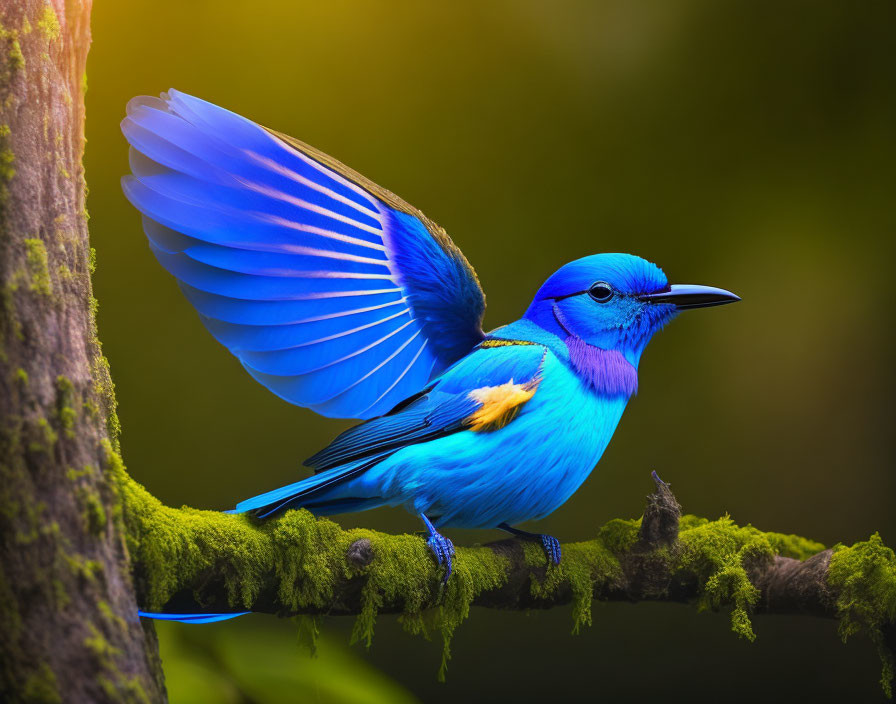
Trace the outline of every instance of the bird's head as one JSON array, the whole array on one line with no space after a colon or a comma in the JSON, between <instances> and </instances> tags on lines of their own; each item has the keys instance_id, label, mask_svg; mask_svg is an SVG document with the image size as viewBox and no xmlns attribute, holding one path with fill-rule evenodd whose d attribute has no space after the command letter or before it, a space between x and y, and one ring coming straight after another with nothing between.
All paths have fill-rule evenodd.
<instances>
[{"instance_id":1,"label":"bird's head","mask_svg":"<svg viewBox=\"0 0 896 704\"><path fill-rule=\"evenodd\" d=\"M639 257L626 254L597 254L571 262L554 273L539 290L524 317L564 339L574 338L604 350L614 350L622 353L629 362L636 366L642 352L653 335L682 310L726 304L740 300L737 296L723 289L689 284L670 285L659 267Z\"/></svg>"}]
</instances>

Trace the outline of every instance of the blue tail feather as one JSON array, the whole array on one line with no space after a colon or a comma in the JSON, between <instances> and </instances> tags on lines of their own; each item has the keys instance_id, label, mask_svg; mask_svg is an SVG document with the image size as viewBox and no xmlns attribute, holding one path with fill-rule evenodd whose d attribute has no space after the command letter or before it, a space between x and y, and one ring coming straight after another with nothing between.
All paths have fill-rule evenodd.
<instances>
[{"instance_id":1,"label":"blue tail feather","mask_svg":"<svg viewBox=\"0 0 896 704\"><path fill-rule=\"evenodd\" d=\"M238 503L233 513L251 512L259 518L264 518L288 508L307 508L316 514L323 515L330 513L329 509L338 507L337 513L359 509L346 506L371 508L382 503L380 497L362 496L350 496L344 493L333 495L333 490L359 476L394 452L390 450L315 475L295 483L259 495Z\"/></svg>"},{"instance_id":2,"label":"blue tail feather","mask_svg":"<svg viewBox=\"0 0 896 704\"><path fill-rule=\"evenodd\" d=\"M224 613L181 613L183 614L174 613L150 612L139 610L137 614L141 617L157 620L175 621L185 623L208 623L230 619L251 613L248 611Z\"/></svg>"}]
</instances>

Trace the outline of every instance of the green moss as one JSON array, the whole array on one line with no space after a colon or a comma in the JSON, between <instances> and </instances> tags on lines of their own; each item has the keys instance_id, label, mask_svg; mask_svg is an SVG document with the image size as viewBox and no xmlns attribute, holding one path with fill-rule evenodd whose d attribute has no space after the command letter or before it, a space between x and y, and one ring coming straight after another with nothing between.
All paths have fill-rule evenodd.
<instances>
[{"instance_id":1,"label":"green moss","mask_svg":"<svg viewBox=\"0 0 896 704\"><path fill-rule=\"evenodd\" d=\"M24 331L18 316L14 296L17 287L13 280L3 284L0 288L0 321L6 324L0 326L0 361L7 362L8 358L4 343L8 336L7 331L15 338L19 340L24 340ZM0 201L5 187L0 183Z\"/></svg>"},{"instance_id":2,"label":"green moss","mask_svg":"<svg viewBox=\"0 0 896 704\"><path fill-rule=\"evenodd\" d=\"M35 704L58 704L62 701L55 674L46 663L41 663L26 679L23 692L23 701Z\"/></svg>"},{"instance_id":3,"label":"green moss","mask_svg":"<svg viewBox=\"0 0 896 704\"><path fill-rule=\"evenodd\" d=\"M697 607L717 609L724 604L732 606L731 618L732 630L739 635L752 641L756 638L751 625L749 614L759 597L759 592L749 580L748 571L752 568L762 568L772 561L776 552L764 534L751 526L738 527L727 515L715 521L685 517L679 537L681 549L677 569L696 574L702 585Z\"/></svg>"},{"instance_id":4,"label":"green moss","mask_svg":"<svg viewBox=\"0 0 896 704\"><path fill-rule=\"evenodd\" d=\"M42 529L46 525L45 521L46 505L43 501L36 502L20 502L6 504L3 509L4 515L15 521L16 530L15 539L18 544L25 545L32 543L40 538Z\"/></svg>"},{"instance_id":5,"label":"green moss","mask_svg":"<svg viewBox=\"0 0 896 704\"><path fill-rule=\"evenodd\" d=\"M27 371L21 368L17 368L14 374L15 381L23 388L27 387L29 378Z\"/></svg>"},{"instance_id":6,"label":"green moss","mask_svg":"<svg viewBox=\"0 0 896 704\"><path fill-rule=\"evenodd\" d=\"M6 199L6 188L5 183L11 180L15 176L16 170L14 166L15 156L13 152L7 148L0 148L0 178L4 183L4 195L2 199L4 202Z\"/></svg>"},{"instance_id":7,"label":"green moss","mask_svg":"<svg viewBox=\"0 0 896 704\"><path fill-rule=\"evenodd\" d=\"M149 704L150 700L138 677L128 675L120 670L117 664L118 660L123 654L121 650L113 646L94 623L88 623L90 634L84 641L84 646L95 660L101 671L96 680L110 701L123 702L137 702ZM101 601L98 606L105 619L110 620L115 627L126 626L111 609Z\"/></svg>"},{"instance_id":8,"label":"green moss","mask_svg":"<svg viewBox=\"0 0 896 704\"><path fill-rule=\"evenodd\" d=\"M22 615L18 607L18 599L9 582L5 570L0 570L0 630L7 642L17 642L23 633Z\"/></svg>"},{"instance_id":9,"label":"green moss","mask_svg":"<svg viewBox=\"0 0 896 704\"><path fill-rule=\"evenodd\" d=\"M353 630L352 642L362 642L369 647L372 641L377 615L385 603L402 604L401 624L408 633L430 636L433 631L439 633L443 643L442 660L438 677L444 680L450 653L451 640L458 626L468 617L473 600L484 591L496 588L504 583L509 565L506 559L487 549L458 549L451 578L446 585L442 583L441 576L424 541L418 536L406 535L390 536L363 530L346 531L335 556L343 563L342 570L345 575L365 574L367 578L362 590L361 609ZM363 568L348 568L343 557L352 543L363 538L369 539L375 557L371 564Z\"/></svg>"},{"instance_id":10,"label":"green moss","mask_svg":"<svg viewBox=\"0 0 896 704\"><path fill-rule=\"evenodd\" d=\"M297 641L300 647L306 650L311 657L317 657L317 645L321 630L321 625L322 617L318 615L313 615L300 614L294 618L297 628Z\"/></svg>"},{"instance_id":11,"label":"green moss","mask_svg":"<svg viewBox=\"0 0 896 704\"><path fill-rule=\"evenodd\" d=\"M105 575L103 564L97 560L88 559L76 553L65 556L65 561L70 571L81 579L87 582L93 582L99 580L104 579Z\"/></svg>"},{"instance_id":12,"label":"green moss","mask_svg":"<svg viewBox=\"0 0 896 704\"><path fill-rule=\"evenodd\" d=\"M37 238L27 238L23 241L26 248L26 262L30 278L30 290L42 295L51 295L51 287L47 252L43 241Z\"/></svg>"},{"instance_id":13,"label":"green moss","mask_svg":"<svg viewBox=\"0 0 896 704\"><path fill-rule=\"evenodd\" d=\"M16 35L10 36L10 47L8 51L9 66L14 70L19 70L25 67L26 62L22 52L20 43Z\"/></svg>"},{"instance_id":14,"label":"green moss","mask_svg":"<svg viewBox=\"0 0 896 704\"><path fill-rule=\"evenodd\" d=\"M445 662L453 630L468 616L471 602L483 590L495 588L506 580L507 562L488 549L459 549L450 582L439 592L441 575L421 537L408 535L390 536L363 529L345 531L331 521L316 518L306 511L289 511L277 520L259 522L246 516L166 507L125 475L119 459L110 463L119 477L130 553L139 567L137 579L141 582L145 608L160 609L183 585L201 583L199 576L217 573L223 580L228 601L235 608L249 607L274 574L280 590L277 597L289 611L327 611L334 601L337 580L366 575L361 594L361 611L354 627L353 640L371 644L377 615L384 604L402 604L404 628L412 632L427 631L422 613L428 608L432 627L439 631L445 644ZM345 559L351 545L358 540L369 539L375 559L363 567L354 566ZM431 600L434 592L440 594L437 604ZM202 604L203 593L193 595Z\"/></svg>"},{"instance_id":15,"label":"green moss","mask_svg":"<svg viewBox=\"0 0 896 704\"><path fill-rule=\"evenodd\" d=\"M58 435L46 418L39 418L35 424L33 430L29 433L32 438L28 445L28 449L33 452L52 453L58 440Z\"/></svg>"},{"instance_id":16,"label":"green moss","mask_svg":"<svg viewBox=\"0 0 896 704\"><path fill-rule=\"evenodd\" d=\"M117 403L114 384L112 380L110 366L107 359L102 353L102 346L98 336L96 317L99 305L96 297L90 295L90 316L91 342L93 347L92 372L92 377L94 381L94 393L105 411L106 427L111 443L112 449L116 452L120 447L121 426L117 412ZM88 258L88 267L92 275L96 271L96 250L90 247ZM85 409L95 417L99 410L96 404L90 399L85 399ZM83 215L87 218L86 209Z\"/></svg>"},{"instance_id":17,"label":"green moss","mask_svg":"<svg viewBox=\"0 0 896 704\"><path fill-rule=\"evenodd\" d=\"M804 560L824 550L825 546L821 543L791 534L784 534L772 532L766 532L763 534L769 542L775 554L799 560Z\"/></svg>"},{"instance_id":18,"label":"green moss","mask_svg":"<svg viewBox=\"0 0 896 704\"><path fill-rule=\"evenodd\" d=\"M0 179L6 182L10 181L15 176L16 170L14 166L15 157L12 151L8 149L0 149Z\"/></svg>"},{"instance_id":19,"label":"green moss","mask_svg":"<svg viewBox=\"0 0 896 704\"><path fill-rule=\"evenodd\" d=\"M100 535L105 532L107 521L107 516L101 499L95 490L84 487L79 490L78 494L83 508L82 512L82 516L89 532L95 535Z\"/></svg>"},{"instance_id":20,"label":"green moss","mask_svg":"<svg viewBox=\"0 0 896 704\"><path fill-rule=\"evenodd\" d=\"M122 654L121 650L111 645L101 631L93 623L87 623L90 634L84 641L84 646L94 657L99 664L105 668L110 666L114 662L115 658Z\"/></svg>"},{"instance_id":21,"label":"green moss","mask_svg":"<svg viewBox=\"0 0 896 704\"><path fill-rule=\"evenodd\" d=\"M52 6L48 3L45 4L36 24L38 29L51 41L58 39L61 33L61 30L58 18Z\"/></svg>"},{"instance_id":22,"label":"green moss","mask_svg":"<svg viewBox=\"0 0 896 704\"><path fill-rule=\"evenodd\" d=\"M100 675L97 679L97 681L110 701L137 702L149 704L150 698L143 687L138 677L127 677L119 674L114 680L105 675Z\"/></svg>"},{"instance_id":23,"label":"green moss","mask_svg":"<svg viewBox=\"0 0 896 704\"><path fill-rule=\"evenodd\" d=\"M98 609L106 621L115 626L122 631L127 632L128 626L124 618L114 612L111 607L107 602L100 600L97 604Z\"/></svg>"},{"instance_id":24,"label":"green moss","mask_svg":"<svg viewBox=\"0 0 896 704\"><path fill-rule=\"evenodd\" d=\"M72 382L66 377L61 375L56 378L56 412L59 424L66 436L71 438L75 437L74 428L77 418L77 411L75 410L78 405L75 398L76 391Z\"/></svg>"},{"instance_id":25,"label":"green moss","mask_svg":"<svg viewBox=\"0 0 896 704\"><path fill-rule=\"evenodd\" d=\"M250 604L263 585L262 565L268 566L272 563L271 546L268 536L253 530L245 518L184 509L179 511L152 504L151 497L141 490L130 488L123 497L129 509L125 519L139 520L135 511L138 500L146 499L143 508L153 512L151 524L145 526L139 538L134 537L135 531L129 531L128 547L131 554L140 563L145 583L145 608L160 609L182 585L191 583L200 574L223 562L227 564L225 577L228 599L233 606Z\"/></svg>"},{"instance_id":26,"label":"green moss","mask_svg":"<svg viewBox=\"0 0 896 704\"><path fill-rule=\"evenodd\" d=\"M342 530L337 524L304 511L288 511L276 520L259 521L240 515L166 507L127 476L118 452L107 442L107 473L114 478L121 500L128 549L136 568L135 577L144 609L161 609L174 595L190 587L199 606L220 598L214 585L223 584L226 598L232 608L249 608L263 591L276 584L278 601L286 612L325 613L339 607L343 595L336 586L359 577L360 607L351 640L371 645L378 614L386 607L401 610L400 621L407 631L425 636L440 635L444 644L440 677L444 677L454 631L469 615L471 605L481 593L499 588L508 580L509 560L488 547L458 548L452 578L442 586L441 575L423 539L412 535L391 536L364 529ZM727 515L713 521L692 516L681 517L678 544L651 549L638 543L640 520L613 520L600 529L597 540L563 545L563 561L559 566L549 565L541 548L536 542L521 542L525 561L531 568L530 593L536 603L552 603L558 595L572 594L574 630L592 622L592 597L625 585L626 576L620 559L659 563L670 584L697 584L699 608L730 609L732 631L752 641L755 637L750 616L760 596L749 577L768 567L777 554L802 560L824 549L822 544L796 536L762 532L749 525L737 526ZM870 541L848 548L839 547L832 560L829 581L837 594L844 636L864 630L882 647L882 625L896 619L896 558L874 535ZM361 539L369 541L374 559L361 567L347 561L350 545ZM316 618L301 618L300 631L311 648L318 625ZM644 594L661 600L669 586L660 583ZM885 687L892 674L892 659L885 659Z\"/></svg>"},{"instance_id":27,"label":"green moss","mask_svg":"<svg viewBox=\"0 0 896 704\"><path fill-rule=\"evenodd\" d=\"M57 610L62 611L68 607L71 601L69 594L65 585L62 580L57 577L51 579L54 603Z\"/></svg>"},{"instance_id":28,"label":"green moss","mask_svg":"<svg viewBox=\"0 0 896 704\"><path fill-rule=\"evenodd\" d=\"M879 535L875 533L866 541L847 547L840 545L835 546L828 571L828 583L837 595L837 606L840 623L839 630L844 641L850 636L860 632L866 633L877 646L882 662L881 684L887 696L892 698L892 685L896 668L893 652L886 645L882 629L886 625L896 623L896 558L893 551L884 545Z\"/></svg>"},{"instance_id":29,"label":"green moss","mask_svg":"<svg viewBox=\"0 0 896 704\"><path fill-rule=\"evenodd\" d=\"M91 465L85 465L83 469L78 470L70 467L67 472L67 476L70 480L75 481L80 478L86 476L90 476L96 472L96 468Z\"/></svg>"},{"instance_id":30,"label":"green moss","mask_svg":"<svg viewBox=\"0 0 896 704\"><path fill-rule=\"evenodd\" d=\"M577 633L582 626L590 626L592 622L592 602L595 589L600 590L623 578L622 568L613 549L619 544L614 539L621 538L625 531L622 526L614 525L609 528L607 534L614 548L601 539L593 541L563 545L563 558L560 565L549 564L541 545L532 540L523 543L524 554L528 565L545 568L543 579L535 576L535 571L531 579L531 593L534 598L550 601L561 588L568 584L572 591L573 623L573 632Z\"/></svg>"},{"instance_id":31,"label":"green moss","mask_svg":"<svg viewBox=\"0 0 896 704\"><path fill-rule=\"evenodd\" d=\"M621 553L630 549L638 540L641 521L638 519L612 519L599 530L598 536L603 543L614 553Z\"/></svg>"},{"instance_id":32,"label":"green moss","mask_svg":"<svg viewBox=\"0 0 896 704\"><path fill-rule=\"evenodd\" d=\"M9 81L11 72L24 68L25 64L25 60L19 40L19 32L14 29L7 29L0 23L0 40L7 40L9 44L7 51L7 62L3 62L4 78Z\"/></svg>"},{"instance_id":33,"label":"green moss","mask_svg":"<svg viewBox=\"0 0 896 704\"><path fill-rule=\"evenodd\" d=\"M113 449L117 451L119 446L121 427L117 412L117 403L114 384L111 378L111 369L107 359L102 353L102 347L97 335L96 324L96 314L98 307L98 303L95 297L90 296L90 314L92 333L92 338L95 349L95 354L92 365L92 375L94 382L94 392L105 409L106 427Z\"/></svg>"},{"instance_id":34,"label":"green moss","mask_svg":"<svg viewBox=\"0 0 896 704\"><path fill-rule=\"evenodd\" d=\"M99 415L99 407L95 401L91 397L86 397L83 402L82 406L85 412L92 418L97 418Z\"/></svg>"}]
</instances>

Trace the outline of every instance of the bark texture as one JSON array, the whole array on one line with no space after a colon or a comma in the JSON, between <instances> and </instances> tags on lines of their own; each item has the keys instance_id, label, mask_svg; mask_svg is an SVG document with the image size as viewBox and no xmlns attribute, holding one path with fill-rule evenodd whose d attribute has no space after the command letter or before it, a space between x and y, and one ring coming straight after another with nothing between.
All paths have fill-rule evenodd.
<instances>
[{"instance_id":1,"label":"bark texture","mask_svg":"<svg viewBox=\"0 0 896 704\"><path fill-rule=\"evenodd\" d=\"M95 334L83 166L85 66L90 40L90 0L4 0L0 5L0 369L0 633L0 701L83 702L163 701L164 693L152 630L145 632L138 621L117 489L106 471L116 443L117 424L109 373Z\"/></svg>"}]
</instances>

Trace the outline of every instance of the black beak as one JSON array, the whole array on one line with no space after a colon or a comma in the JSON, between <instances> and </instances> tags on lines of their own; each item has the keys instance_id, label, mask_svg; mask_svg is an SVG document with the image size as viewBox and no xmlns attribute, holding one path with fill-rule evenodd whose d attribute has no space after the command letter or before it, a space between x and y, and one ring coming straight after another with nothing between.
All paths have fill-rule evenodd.
<instances>
[{"instance_id":1,"label":"black beak","mask_svg":"<svg viewBox=\"0 0 896 704\"><path fill-rule=\"evenodd\" d=\"M724 289L700 285L684 284L670 285L667 290L658 292L640 295L638 299L652 303L662 303L675 305L677 309L681 310L722 305L742 300L738 296Z\"/></svg>"}]
</instances>

